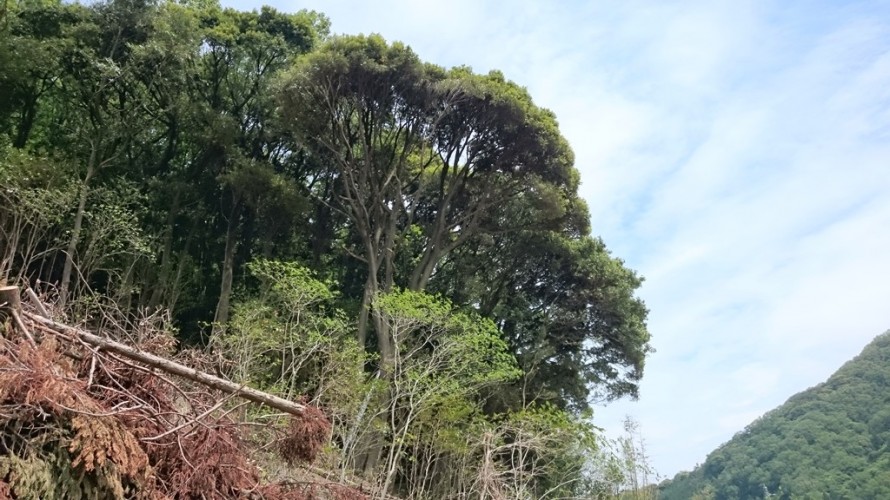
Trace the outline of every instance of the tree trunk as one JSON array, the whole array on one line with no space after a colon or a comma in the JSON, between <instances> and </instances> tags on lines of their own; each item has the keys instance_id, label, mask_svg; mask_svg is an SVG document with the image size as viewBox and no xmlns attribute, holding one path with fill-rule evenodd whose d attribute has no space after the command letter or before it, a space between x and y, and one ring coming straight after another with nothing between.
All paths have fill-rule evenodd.
<instances>
[{"instance_id":1,"label":"tree trunk","mask_svg":"<svg viewBox=\"0 0 890 500\"><path fill-rule=\"evenodd\" d=\"M20 311L21 309L20 291L18 287L9 285L11 286L4 286L0 287L0 309L11 311Z\"/></svg>"},{"instance_id":2,"label":"tree trunk","mask_svg":"<svg viewBox=\"0 0 890 500\"><path fill-rule=\"evenodd\" d=\"M37 96L35 95L30 97L23 107L15 139L13 142L13 147L20 149L26 145L36 117L37 103Z\"/></svg>"},{"instance_id":3,"label":"tree trunk","mask_svg":"<svg viewBox=\"0 0 890 500\"><path fill-rule=\"evenodd\" d=\"M181 190L177 187L168 213L163 242L162 257L157 281L152 291L149 301L149 307L153 309L159 306L162 302L164 296L170 294L164 293L169 289L170 275L172 271L173 259L172 245L174 232L175 221L178 214L181 195Z\"/></svg>"},{"instance_id":4,"label":"tree trunk","mask_svg":"<svg viewBox=\"0 0 890 500\"><path fill-rule=\"evenodd\" d=\"M59 306L64 309L69 297L71 278L75 254L80 238L82 228L82 224L90 188L90 182L97 168L98 154L98 145L91 141L91 150L87 168L87 172L81 187L78 206L70 239L67 246L60 287L59 296Z\"/></svg>"},{"instance_id":5,"label":"tree trunk","mask_svg":"<svg viewBox=\"0 0 890 500\"><path fill-rule=\"evenodd\" d=\"M10 208L4 207L0 209L0 285L5 281L12 272L14 258L17 245L11 243L6 234L8 230L6 226L10 218L9 215ZM8 199L2 201L4 204L8 202Z\"/></svg>"},{"instance_id":6,"label":"tree trunk","mask_svg":"<svg viewBox=\"0 0 890 500\"><path fill-rule=\"evenodd\" d=\"M377 377L386 381L391 384L395 368L395 346L389 330L377 311L372 311L378 342L378 350L380 357ZM374 471L383 455L387 443L383 433L372 430L369 434L369 451L366 456L363 471L366 475ZM383 397L383 405L387 406L392 403L392 394L386 393ZM395 446L395 443L390 443L390 446ZM389 431L394 432L394 428Z\"/></svg>"},{"instance_id":7,"label":"tree trunk","mask_svg":"<svg viewBox=\"0 0 890 500\"><path fill-rule=\"evenodd\" d=\"M230 304L233 282L234 260L237 244L237 229L240 216L240 203L236 200L230 215L227 228L220 290L220 294L215 314L212 332L215 335L224 332L229 316Z\"/></svg>"},{"instance_id":8,"label":"tree trunk","mask_svg":"<svg viewBox=\"0 0 890 500\"><path fill-rule=\"evenodd\" d=\"M185 244L179 255L179 261L172 285L169 288L170 294L165 304L166 308L170 310L174 310L178 301L183 273L188 262L189 252L191 244L194 239L195 225L193 222L191 228L186 239Z\"/></svg>"},{"instance_id":9,"label":"tree trunk","mask_svg":"<svg viewBox=\"0 0 890 500\"><path fill-rule=\"evenodd\" d=\"M409 414L401 424L398 437L394 439L390 446L388 453L384 481L380 493L380 500L386 499L394 485L394 480L398 471L399 462L402 455L407 434L411 424L413 411L409 410ZM394 435L396 432L397 419L394 404L391 410L390 430Z\"/></svg>"},{"instance_id":10,"label":"tree trunk","mask_svg":"<svg viewBox=\"0 0 890 500\"><path fill-rule=\"evenodd\" d=\"M357 341L360 347L365 348L367 344L367 334L369 326L371 305L373 298L376 293L376 281L373 276L369 273L364 289L357 326Z\"/></svg>"},{"instance_id":11,"label":"tree trunk","mask_svg":"<svg viewBox=\"0 0 890 500\"><path fill-rule=\"evenodd\" d=\"M421 260L417 265L412 273L408 288L412 291L422 291L426 288L433 271L441 258L440 251L436 247L425 252Z\"/></svg>"}]
</instances>

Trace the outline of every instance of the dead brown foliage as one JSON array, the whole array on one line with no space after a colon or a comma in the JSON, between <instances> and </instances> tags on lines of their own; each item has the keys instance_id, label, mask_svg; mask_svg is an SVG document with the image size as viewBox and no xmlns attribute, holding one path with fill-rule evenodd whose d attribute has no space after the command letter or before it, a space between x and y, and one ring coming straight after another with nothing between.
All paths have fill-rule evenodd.
<instances>
[{"instance_id":1,"label":"dead brown foliage","mask_svg":"<svg viewBox=\"0 0 890 500\"><path fill-rule=\"evenodd\" d=\"M321 410L307 405L307 410L298 417L292 417L289 426L288 435L279 441L279 453L289 464L300 462L312 462L318 455L329 438L331 430L331 424Z\"/></svg>"},{"instance_id":2,"label":"dead brown foliage","mask_svg":"<svg viewBox=\"0 0 890 500\"><path fill-rule=\"evenodd\" d=\"M358 500L366 497L358 491L335 484L262 485L260 471L252 464L242 439L242 428L225 413L235 402L202 387L172 379L153 370L108 353L96 351L74 340L45 331L37 347L13 337L0 337L0 498L66 498L75 490L80 498L211 499L248 498L275 500ZM291 421L277 448L289 463L312 461L330 437L330 424L321 411L313 408ZM171 345L162 339L148 339L145 346L155 351L169 351Z\"/></svg>"}]
</instances>

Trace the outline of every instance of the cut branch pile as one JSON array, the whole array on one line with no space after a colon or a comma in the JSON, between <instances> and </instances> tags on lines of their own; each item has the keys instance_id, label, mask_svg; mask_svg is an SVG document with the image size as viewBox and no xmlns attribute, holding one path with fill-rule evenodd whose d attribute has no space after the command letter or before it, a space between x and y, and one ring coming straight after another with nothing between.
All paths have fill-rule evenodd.
<instances>
[{"instance_id":1,"label":"cut branch pile","mask_svg":"<svg viewBox=\"0 0 890 500\"><path fill-rule=\"evenodd\" d=\"M320 410L241 386L170 359L172 342L147 340L144 346L132 347L86 331L62 325L42 316L46 311L34 305L38 313L22 310L15 286L0 288L0 379L0 498L83 499L126 498L151 499L227 499L231 498L304 500L313 499L357 500L365 497L358 491L339 485L321 482L262 484L260 471L248 457L241 426L229 415L251 401L290 414L291 424L278 431L278 447L287 462L311 463L328 439L331 426ZM234 397L248 401L237 405Z\"/></svg>"}]
</instances>

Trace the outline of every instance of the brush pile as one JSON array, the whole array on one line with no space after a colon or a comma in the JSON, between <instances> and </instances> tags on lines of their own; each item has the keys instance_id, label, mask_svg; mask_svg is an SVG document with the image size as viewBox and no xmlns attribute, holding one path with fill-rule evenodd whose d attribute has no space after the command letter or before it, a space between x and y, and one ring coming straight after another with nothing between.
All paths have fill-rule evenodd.
<instances>
[{"instance_id":1,"label":"brush pile","mask_svg":"<svg viewBox=\"0 0 890 500\"><path fill-rule=\"evenodd\" d=\"M61 328L37 314L18 309L8 302L0 303L0 417L0 499L218 499L357 500L365 497L358 491L332 483L313 481L268 483L250 455L249 430L258 426L244 419L246 402L237 402L244 394L201 382L201 377L189 379L84 340L75 328ZM290 411L290 423L271 428L270 449L278 450L282 460L292 464L311 463L330 437L330 424L321 411L308 405L294 405L300 411ZM184 367L186 362L173 356L175 343L169 335L161 334L142 339L132 350ZM215 377L205 373L193 365L192 370L212 381ZM270 426L261 426L268 437Z\"/></svg>"}]
</instances>

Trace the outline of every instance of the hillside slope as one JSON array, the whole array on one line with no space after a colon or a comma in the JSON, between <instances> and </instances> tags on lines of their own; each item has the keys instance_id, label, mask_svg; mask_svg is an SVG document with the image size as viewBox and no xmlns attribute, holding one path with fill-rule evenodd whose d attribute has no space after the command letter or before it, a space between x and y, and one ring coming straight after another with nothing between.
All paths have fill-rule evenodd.
<instances>
[{"instance_id":1,"label":"hillside slope","mask_svg":"<svg viewBox=\"0 0 890 500\"><path fill-rule=\"evenodd\" d=\"M782 405L766 414L709 455L704 463L691 472L683 472L661 485L659 498L667 500L696 498L733 499L766 498L890 498L890 330L874 339L858 356L845 364L825 382L795 395Z\"/></svg>"}]
</instances>

